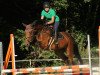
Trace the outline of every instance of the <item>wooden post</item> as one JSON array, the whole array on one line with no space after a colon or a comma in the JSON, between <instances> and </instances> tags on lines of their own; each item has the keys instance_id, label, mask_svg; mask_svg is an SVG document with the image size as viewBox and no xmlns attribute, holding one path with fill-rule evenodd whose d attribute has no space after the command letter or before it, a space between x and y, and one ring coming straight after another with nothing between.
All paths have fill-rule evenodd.
<instances>
[{"instance_id":1,"label":"wooden post","mask_svg":"<svg viewBox=\"0 0 100 75\"><path fill-rule=\"evenodd\" d=\"M13 34L10 35L11 41L11 46L12 44L11 48L12 52L11 58L12 56L11 60L12 58L12 69L15 70L16 69L15 64L15 53L14 42L14 38ZM16 75L16 73L14 72L12 72L12 75Z\"/></svg>"},{"instance_id":2,"label":"wooden post","mask_svg":"<svg viewBox=\"0 0 100 75\"><path fill-rule=\"evenodd\" d=\"M91 36L87 35L88 45L88 50L89 62L90 74L90 75L94 75L92 73L92 67L91 60L91 56L90 43L90 37Z\"/></svg>"},{"instance_id":3,"label":"wooden post","mask_svg":"<svg viewBox=\"0 0 100 75\"><path fill-rule=\"evenodd\" d=\"M2 42L0 42L0 75L2 75L2 73L1 73L3 69L3 51Z\"/></svg>"},{"instance_id":4,"label":"wooden post","mask_svg":"<svg viewBox=\"0 0 100 75\"><path fill-rule=\"evenodd\" d=\"M4 69L7 69L10 58L11 56L12 66L12 70L15 70L16 69L15 64L15 55L14 42L14 38L13 34L10 34L10 41L8 49L5 60L4 65ZM14 72L12 72L12 75L16 75L16 73Z\"/></svg>"},{"instance_id":5,"label":"wooden post","mask_svg":"<svg viewBox=\"0 0 100 75\"><path fill-rule=\"evenodd\" d=\"M11 40L8 47L8 49L5 60L4 65L4 69L7 69L10 58L12 51L10 47L11 47Z\"/></svg>"}]
</instances>

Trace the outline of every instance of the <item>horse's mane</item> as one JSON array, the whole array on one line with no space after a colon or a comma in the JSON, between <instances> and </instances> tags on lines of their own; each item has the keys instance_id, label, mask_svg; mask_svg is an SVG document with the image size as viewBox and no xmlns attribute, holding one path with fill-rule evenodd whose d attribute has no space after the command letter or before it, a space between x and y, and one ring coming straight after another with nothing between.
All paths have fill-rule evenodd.
<instances>
[{"instance_id":1,"label":"horse's mane","mask_svg":"<svg viewBox=\"0 0 100 75\"><path fill-rule=\"evenodd\" d=\"M32 22L32 26L35 27L36 30L40 30L44 29L49 30L49 26L44 24L46 23L45 22L47 21L43 20L36 20Z\"/></svg>"},{"instance_id":2,"label":"horse's mane","mask_svg":"<svg viewBox=\"0 0 100 75\"><path fill-rule=\"evenodd\" d=\"M45 23L45 21L43 20L36 20L32 22L33 27L34 26L38 25L42 25L42 27Z\"/></svg>"}]
</instances>

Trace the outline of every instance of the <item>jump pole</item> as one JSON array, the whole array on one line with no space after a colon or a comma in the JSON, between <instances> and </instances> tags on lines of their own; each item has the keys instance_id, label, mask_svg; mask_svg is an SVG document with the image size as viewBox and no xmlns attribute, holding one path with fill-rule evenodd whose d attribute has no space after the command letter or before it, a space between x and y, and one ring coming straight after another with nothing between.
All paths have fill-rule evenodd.
<instances>
[{"instance_id":1,"label":"jump pole","mask_svg":"<svg viewBox=\"0 0 100 75\"><path fill-rule=\"evenodd\" d=\"M48 74L59 75L81 75L79 74L86 75L90 75L88 65L75 65L71 66L61 66L53 67L49 67L35 68L28 68L14 69L16 70L9 69L3 70L3 73L7 73L16 72L16 74L21 74L32 73L37 75L38 73L38 75L45 74L50 75ZM55 74L56 73L58 74ZM61 73L63 74L60 74Z\"/></svg>"},{"instance_id":2,"label":"jump pole","mask_svg":"<svg viewBox=\"0 0 100 75\"><path fill-rule=\"evenodd\" d=\"M100 27L99 25L98 32L98 42L99 40L98 44L99 42L99 48L98 46L99 50L99 75L100 73Z\"/></svg>"}]
</instances>

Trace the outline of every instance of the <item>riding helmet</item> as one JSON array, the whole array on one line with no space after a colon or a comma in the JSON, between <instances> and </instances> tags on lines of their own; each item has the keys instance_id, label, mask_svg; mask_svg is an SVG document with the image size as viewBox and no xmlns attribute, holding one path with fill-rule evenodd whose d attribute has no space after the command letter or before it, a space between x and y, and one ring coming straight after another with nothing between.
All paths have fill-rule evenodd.
<instances>
[{"instance_id":1,"label":"riding helmet","mask_svg":"<svg viewBox=\"0 0 100 75\"><path fill-rule=\"evenodd\" d=\"M44 2L43 7L44 8L50 8L50 3L48 2Z\"/></svg>"}]
</instances>

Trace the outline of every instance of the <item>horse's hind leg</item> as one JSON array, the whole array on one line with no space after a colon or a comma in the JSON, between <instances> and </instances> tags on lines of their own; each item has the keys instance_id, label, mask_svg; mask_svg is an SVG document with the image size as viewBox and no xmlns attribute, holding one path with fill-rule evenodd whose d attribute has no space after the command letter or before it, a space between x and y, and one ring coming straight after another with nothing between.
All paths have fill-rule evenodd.
<instances>
[{"instance_id":1,"label":"horse's hind leg","mask_svg":"<svg viewBox=\"0 0 100 75\"><path fill-rule=\"evenodd\" d=\"M62 50L55 50L55 54L59 57L64 61L66 65L69 65L68 57L64 54L65 50L64 52L65 49L60 49Z\"/></svg>"}]
</instances>

